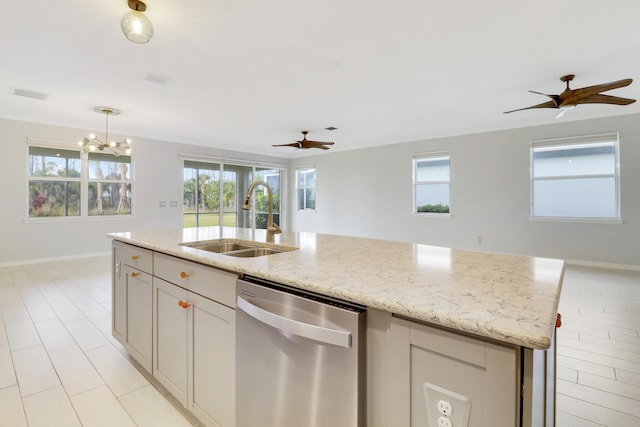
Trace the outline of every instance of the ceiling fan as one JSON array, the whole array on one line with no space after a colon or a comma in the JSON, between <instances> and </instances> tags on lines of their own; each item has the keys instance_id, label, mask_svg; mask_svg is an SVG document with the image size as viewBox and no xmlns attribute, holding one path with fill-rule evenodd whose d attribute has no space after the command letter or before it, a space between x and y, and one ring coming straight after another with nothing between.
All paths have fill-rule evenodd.
<instances>
[{"instance_id":1,"label":"ceiling fan","mask_svg":"<svg viewBox=\"0 0 640 427\"><path fill-rule=\"evenodd\" d=\"M333 145L335 142L326 142L307 140L306 137L308 131L305 130L301 131L303 135L303 139L292 143L287 144L271 145L275 147L286 146L295 147L299 149L319 148L320 149L327 150L331 147L327 147L327 145Z\"/></svg>"},{"instance_id":2,"label":"ceiling fan","mask_svg":"<svg viewBox=\"0 0 640 427\"><path fill-rule=\"evenodd\" d=\"M566 83L566 88L560 95L546 94L530 90L529 92L549 97L551 100L546 102L528 107L507 111L504 113L540 108L552 108L561 109L556 118L561 117L568 109L573 108L580 104L601 104L628 105L635 102L635 99L624 98L615 96L605 95L601 93L607 91L627 86L631 84L633 80L630 78L592 86L576 89L571 89L568 84L574 79L575 75L571 74L560 77L560 80Z\"/></svg>"}]
</instances>

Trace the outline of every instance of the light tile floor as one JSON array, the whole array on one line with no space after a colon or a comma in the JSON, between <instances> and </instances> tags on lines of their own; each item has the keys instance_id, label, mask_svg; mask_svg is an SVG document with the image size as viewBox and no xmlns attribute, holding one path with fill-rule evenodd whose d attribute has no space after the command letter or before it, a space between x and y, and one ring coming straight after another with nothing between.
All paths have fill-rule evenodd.
<instances>
[{"instance_id":1,"label":"light tile floor","mask_svg":"<svg viewBox=\"0 0 640 427\"><path fill-rule=\"evenodd\" d=\"M562 315L563 325L558 331L557 362L557 427L589 427L598 426L625 427L640 426L640 272L619 271L573 266L569 266L565 276L559 310Z\"/></svg>"},{"instance_id":2,"label":"light tile floor","mask_svg":"<svg viewBox=\"0 0 640 427\"><path fill-rule=\"evenodd\" d=\"M0 315L3 321L0 331L0 426L62 427L83 426L138 426L161 427L202 426L164 388L146 374L111 335L111 286L109 257L98 257L89 259L0 268Z\"/></svg>"},{"instance_id":3,"label":"light tile floor","mask_svg":"<svg viewBox=\"0 0 640 427\"><path fill-rule=\"evenodd\" d=\"M147 426L160 427L201 426L161 385L144 373L111 335L111 282L108 256L89 259L0 268L0 315L4 321L0 333L0 426ZM558 332L557 427L603 426L620 427L640 426L640 273L568 266L560 306L564 324Z\"/></svg>"}]
</instances>

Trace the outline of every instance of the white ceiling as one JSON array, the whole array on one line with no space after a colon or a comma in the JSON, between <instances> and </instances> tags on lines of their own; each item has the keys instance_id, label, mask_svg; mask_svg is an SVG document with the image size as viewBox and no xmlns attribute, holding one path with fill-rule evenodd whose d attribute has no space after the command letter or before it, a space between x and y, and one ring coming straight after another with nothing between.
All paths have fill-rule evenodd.
<instances>
[{"instance_id":1,"label":"white ceiling","mask_svg":"<svg viewBox=\"0 0 640 427\"><path fill-rule=\"evenodd\" d=\"M299 139L301 129L310 130L309 139L335 141L334 151L458 134L556 122L556 110L532 110L508 114L501 112L540 103L548 99L526 92L531 89L547 93L560 93L565 85L557 79L564 74L575 73L574 88L634 77L633 85L607 93L640 100L640 2L636 0L540 0L534 1L478 0L147 0L147 14L156 32L149 45L129 43L120 31L120 18L129 10L125 0L0 0L0 117L103 131L105 118L92 110L97 105L121 108L122 114L110 120L110 131L114 133L288 157L320 153L315 150L270 147ZM583 105L565 114L563 121L640 112L639 102L629 106ZM45 101L11 95L11 87L47 93ZM144 80L150 72L170 78L164 85ZM330 125L339 129L332 132L323 129Z\"/></svg>"}]
</instances>

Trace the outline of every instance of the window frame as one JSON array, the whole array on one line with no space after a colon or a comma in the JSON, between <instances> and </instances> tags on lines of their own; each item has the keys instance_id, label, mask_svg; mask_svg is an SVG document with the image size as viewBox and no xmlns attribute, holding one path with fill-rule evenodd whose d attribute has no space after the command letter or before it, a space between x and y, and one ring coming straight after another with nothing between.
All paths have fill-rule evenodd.
<instances>
[{"instance_id":1,"label":"window frame","mask_svg":"<svg viewBox=\"0 0 640 427\"><path fill-rule=\"evenodd\" d=\"M418 217L446 218L450 218L452 214L451 172L452 170L452 154L448 151L433 151L414 154L412 160L412 215ZM440 184L448 184L449 212L418 212L417 198L418 187L421 185L437 185ZM418 181L418 172L417 168L419 163L423 161L436 161L442 159L447 159L449 163L449 175L448 180L436 180Z\"/></svg>"},{"instance_id":2,"label":"window frame","mask_svg":"<svg viewBox=\"0 0 640 427\"><path fill-rule=\"evenodd\" d=\"M315 165L302 165L297 167L296 166L295 175L296 211L316 212L317 208L317 170ZM307 173L311 172L312 170L314 175L313 183L313 187L307 186L303 187L299 187L300 177L300 173ZM313 190L314 194L314 207L312 208L306 207L306 202L307 198L306 195L308 190ZM299 190L303 190L305 195L305 196L302 200L305 207L300 207L301 203L300 195L299 194ZM305 184L307 181L305 178Z\"/></svg>"},{"instance_id":3,"label":"window frame","mask_svg":"<svg viewBox=\"0 0 640 427\"><path fill-rule=\"evenodd\" d=\"M89 215L89 185L97 180L89 178L89 152L84 150L75 143L65 140L58 140L27 137L25 155L26 198L24 222L52 222L116 220L123 219L129 220L135 216L135 178L134 153L125 157L130 157L130 179L125 182L131 187L130 203L131 203L130 213L120 214ZM30 183L39 181L74 182L80 182L80 214L75 216L30 216ZM30 147L61 150L78 152L80 156L80 177L34 176L30 176ZM121 183L121 180L102 180L102 182ZM119 157L114 155L115 160Z\"/></svg>"},{"instance_id":4,"label":"window frame","mask_svg":"<svg viewBox=\"0 0 640 427\"><path fill-rule=\"evenodd\" d=\"M618 131L608 133L537 140L532 140L530 144L530 220L535 221L590 223L622 223L621 210L620 159L620 148ZM615 217L606 217L534 215L535 205L535 183L547 180L575 180L583 179L604 178L614 178L615 203ZM613 173L591 173L568 175L557 175L541 177L535 177L535 157L536 149L554 147L570 147L575 145L575 149L602 146L612 146L614 150L614 160L615 164Z\"/></svg>"},{"instance_id":5,"label":"window frame","mask_svg":"<svg viewBox=\"0 0 640 427\"><path fill-rule=\"evenodd\" d=\"M224 227L224 215L223 205L225 174L227 172L233 172L234 167L242 167L251 168L247 181L249 187L256 178L259 172L267 170L279 170L280 179L279 198L279 212L274 212L274 217L278 214L279 221L279 225L284 231L284 226L286 219L286 206L287 196L286 192L287 172L286 165L280 164L259 162L187 153L179 153L179 159L181 164L180 173L180 180L182 184L181 228L184 228L184 171L186 162L192 162L215 165L219 166L220 179L219 184L220 209L219 222L217 226ZM256 197L251 197L251 207L248 213L249 217L246 221L251 225L244 228L256 229L256 215L264 214L261 212L256 212L255 205ZM239 207L244 200L245 194L240 194L236 193L236 206ZM238 210L236 220L236 227L239 227L238 222L242 222L239 216L243 212ZM255 194L264 187L258 187L254 192ZM230 170L225 168L227 165L233 168Z\"/></svg>"}]
</instances>

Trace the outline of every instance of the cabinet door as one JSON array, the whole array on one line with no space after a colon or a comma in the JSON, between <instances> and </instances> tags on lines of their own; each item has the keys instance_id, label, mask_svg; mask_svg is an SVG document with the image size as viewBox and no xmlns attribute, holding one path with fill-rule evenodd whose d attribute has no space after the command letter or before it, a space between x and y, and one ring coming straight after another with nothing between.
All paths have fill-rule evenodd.
<instances>
[{"instance_id":1,"label":"cabinet door","mask_svg":"<svg viewBox=\"0 0 640 427\"><path fill-rule=\"evenodd\" d=\"M170 391L173 396L185 406L187 406L188 364L188 333L187 323L190 309L187 291L161 279L153 277L153 304L154 308L153 321L153 331L155 352L153 376Z\"/></svg>"},{"instance_id":2,"label":"cabinet door","mask_svg":"<svg viewBox=\"0 0 640 427\"><path fill-rule=\"evenodd\" d=\"M392 317L390 324L388 369L389 399L388 426L438 426L439 418L443 418L439 409L439 401L448 402L452 408L450 415L444 416L455 426L462 425L472 427L519 425L519 384L518 375L520 351L517 347L503 346L402 319ZM467 413L469 417L465 423Z\"/></svg>"},{"instance_id":3,"label":"cabinet door","mask_svg":"<svg viewBox=\"0 0 640 427\"><path fill-rule=\"evenodd\" d=\"M126 324L127 320L126 305L126 274L123 269L124 265L122 258L122 250L114 246L113 250L112 267L112 334L123 346L126 342Z\"/></svg>"},{"instance_id":4,"label":"cabinet door","mask_svg":"<svg viewBox=\"0 0 640 427\"><path fill-rule=\"evenodd\" d=\"M147 370L151 372L152 364L152 276L126 265L124 267L126 286L126 311L127 315L126 328L126 338L125 347L130 354Z\"/></svg>"},{"instance_id":5,"label":"cabinet door","mask_svg":"<svg viewBox=\"0 0 640 427\"><path fill-rule=\"evenodd\" d=\"M190 292L189 300L192 304L191 309L192 317L189 323L189 334L191 340L189 360L193 362L189 376L192 381L190 386L189 409L207 426L231 427L235 425L235 310Z\"/></svg>"}]
</instances>

